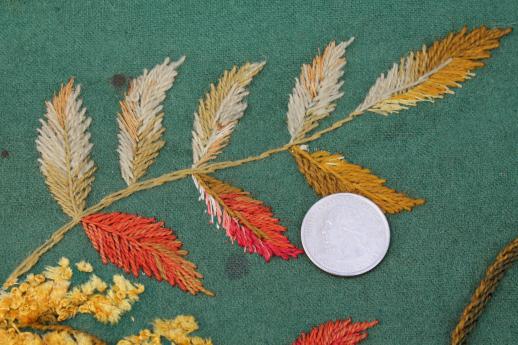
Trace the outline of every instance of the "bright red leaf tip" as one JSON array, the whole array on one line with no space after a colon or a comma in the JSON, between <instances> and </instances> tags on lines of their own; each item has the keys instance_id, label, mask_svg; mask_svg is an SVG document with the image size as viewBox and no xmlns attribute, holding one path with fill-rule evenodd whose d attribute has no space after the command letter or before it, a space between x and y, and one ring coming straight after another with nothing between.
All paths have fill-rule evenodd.
<instances>
[{"instance_id":1,"label":"bright red leaf tip","mask_svg":"<svg viewBox=\"0 0 518 345\"><path fill-rule=\"evenodd\" d=\"M367 329L371 328L378 324L377 320L369 322L354 322L350 319L345 320L329 321L314 328L308 333L302 333L291 345L356 345L368 337Z\"/></svg>"},{"instance_id":2,"label":"bright red leaf tip","mask_svg":"<svg viewBox=\"0 0 518 345\"><path fill-rule=\"evenodd\" d=\"M137 278L141 269L148 277L153 277L160 281L165 280L173 286L177 285L181 289L194 295L199 292L212 296L212 292L206 290L200 280L203 276L196 271L196 265L184 258L189 253L181 249L182 244L176 237L171 229L165 228L163 222L158 222L153 218L146 218L130 214L116 212L114 213L99 213L84 217L82 223L86 233L95 248L100 254L104 264L110 262L128 273L130 272Z\"/></svg>"}]
</instances>

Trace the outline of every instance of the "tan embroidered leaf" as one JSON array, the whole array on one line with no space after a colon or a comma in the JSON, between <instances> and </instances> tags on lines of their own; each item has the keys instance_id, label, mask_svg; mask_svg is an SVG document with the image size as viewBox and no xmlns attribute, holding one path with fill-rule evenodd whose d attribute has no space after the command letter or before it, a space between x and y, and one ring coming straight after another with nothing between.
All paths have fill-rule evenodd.
<instances>
[{"instance_id":1,"label":"tan embroidered leaf","mask_svg":"<svg viewBox=\"0 0 518 345\"><path fill-rule=\"evenodd\" d=\"M291 142L302 139L306 133L317 127L319 121L329 115L336 107L335 101L343 95L340 91L343 81L340 80L344 72L343 70L346 63L345 54L345 49L354 41L352 37L349 41L338 44L332 42L327 46L322 54L315 57L311 65L304 64L300 75L296 82L289 101L287 117L288 129L291 135Z\"/></svg>"},{"instance_id":2,"label":"tan embroidered leaf","mask_svg":"<svg viewBox=\"0 0 518 345\"><path fill-rule=\"evenodd\" d=\"M247 86L251 83L253 77L259 73L265 64L264 63L247 63L238 69L235 65L230 71L225 71L216 87L213 83L210 88L210 92L200 101L198 109L194 116L193 141L193 162L195 166L201 166L218 155L221 151L228 143L232 132L238 121L243 115L247 105L245 98L248 94Z\"/></svg>"},{"instance_id":3,"label":"tan embroidered leaf","mask_svg":"<svg viewBox=\"0 0 518 345\"><path fill-rule=\"evenodd\" d=\"M454 92L449 88L460 87L460 83L474 75L471 71L485 65L481 60L491 57L489 51L500 46L499 39L511 32L511 28L503 29L489 29L483 26L469 32L465 26L459 33L451 33L443 39L435 42L429 47L423 46L422 50L415 53L411 52L407 57L401 59L400 65L396 64L385 74L380 76L370 90L363 103L359 105L355 112L359 113L370 111L385 115L405 109L410 106L415 106L418 101L432 101L437 98L442 98L444 94L450 94Z\"/></svg>"},{"instance_id":4,"label":"tan embroidered leaf","mask_svg":"<svg viewBox=\"0 0 518 345\"><path fill-rule=\"evenodd\" d=\"M300 170L305 177L307 181L318 194L322 196L340 192L349 192L363 195L371 200L375 203L386 213L397 213L404 210L409 211L414 207L424 203L424 199L413 199L384 185L385 180L372 174L369 170L348 162L341 155L334 155L325 151L321 151L310 153L295 145L290 151L295 159Z\"/></svg>"},{"instance_id":5,"label":"tan embroidered leaf","mask_svg":"<svg viewBox=\"0 0 518 345\"><path fill-rule=\"evenodd\" d=\"M36 143L40 156L39 161L40 167L50 191L65 213L72 217L79 217L86 206L86 199L91 189L91 185L94 179L95 166L90 157L92 145L89 141L91 136L87 131L91 121L86 115L86 110L82 105L82 101L79 97L80 87L74 87L72 78L66 85L61 87L60 91L54 96L50 102L46 102L46 110L45 119L40 120L41 126Z\"/></svg>"},{"instance_id":6,"label":"tan embroidered leaf","mask_svg":"<svg viewBox=\"0 0 518 345\"><path fill-rule=\"evenodd\" d=\"M118 116L118 122L120 130L118 135L119 141L118 151L120 159L121 174L126 183L130 185L138 181L147 171L149 167L155 160L165 143L161 138L164 131L162 124L164 114L162 104L166 96L166 92L171 88L177 74L177 69L183 62L185 58L183 57L175 62L171 62L169 58L149 71L145 70L141 76L131 81L125 97L120 103L121 111Z\"/></svg>"}]
</instances>

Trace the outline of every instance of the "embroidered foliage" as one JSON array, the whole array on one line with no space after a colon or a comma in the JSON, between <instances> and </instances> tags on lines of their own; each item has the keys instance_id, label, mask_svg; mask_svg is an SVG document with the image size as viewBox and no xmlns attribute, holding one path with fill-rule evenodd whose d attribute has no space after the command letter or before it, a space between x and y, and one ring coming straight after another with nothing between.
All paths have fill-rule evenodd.
<instances>
[{"instance_id":1,"label":"embroidered foliage","mask_svg":"<svg viewBox=\"0 0 518 345\"><path fill-rule=\"evenodd\" d=\"M173 344L184 345L212 345L213 343L210 339L206 339L196 336L189 335L199 329L197 322L193 316L179 315L175 319L169 320L162 320L158 319L153 322L153 330L145 329L141 331L138 335L127 337L117 343L117 345L140 345L153 344L160 345L162 338L166 339Z\"/></svg>"},{"instance_id":2,"label":"embroidered foliage","mask_svg":"<svg viewBox=\"0 0 518 345\"><path fill-rule=\"evenodd\" d=\"M218 155L221 151L228 143L232 132L238 121L244 114L247 104L244 99L248 94L247 86L251 83L253 77L260 72L265 63L246 63L242 67L238 68L234 66L230 71L225 71L223 75L216 86L212 84L210 88L210 92L200 101L198 109L194 116L193 141L192 139L193 153L193 162L195 166L201 166Z\"/></svg>"},{"instance_id":3,"label":"embroidered foliage","mask_svg":"<svg viewBox=\"0 0 518 345\"><path fill-rule=\"evenodd\" d=\"M94 274L90 274L90 279L82 284L72 287L71 282L73 271L67 258L61 258L58 266L48 267L40 274L31 274L20 284L0 294L0 338L3 344L81 344L105 344L93 336L59 324L74 317L78 314L90 314L100 322L113 324L117 323L123 314L131 310L133 303L139 300L139 295L144 292L144 287L139 284L133 284L120 275L115 275L111 287ZM47 331L41 336L34 331Z\"/></svg>"},{"instance_id":4,"label":"embroidered foliage","mask_svg":"<svg viewBox=\"0 0 518 345\"><path fill-rule=\"evenodd\" d=\"M182 244L175 236L170 229L165 228L163 222L158 222L153 218L145 218L130 214L118 213L110 213L106 214L96 214L84 217L82 221L85 231L95 248L100 254L104 264L110 262L137 277L141 269L148 277L153 277L160 281L165 280L173 286L177 285L182 290L194 294L201 292L213 296L212 292L205 289L200 280L203 276L195 270L197 266L184 258L189 253L182 249Z\"/></svg>"},{"instance_id":5,"label":"embroidered foliage","mask_svg":"<svg viewBox=\"0 0 518 345\"><path fill-rule=\"evenodd\" d=\"M46 326L42 327L35 325L34 329L40 331L46 331L46 333L40 334L27 331L21 331L13 328L7 329L0 329L0 339L7 345L56 345L60 344L73 345L106 345L106 343L92 335L85 332L76 330L66 326L56 326L52 327Z\"/></svg>"},{"instance_id":6,"label":"embroidered foliage","mask_svg":"<svg viewBox=\"0 0 518 345\"><path fill-rule=\"evenodd\" d=\"M286 230L273 215L270 209L261 202L250 197L248 193L207 175L195 174L193 180L207 206L208 213L212 217L216 217L217 221L226 231L227 236L234 240L249 253L257 253L265 258L267 262L274 256L279 256L285 259L299 255L303 252L288 241L282 234ZM200 103L198 111L195 115L193 135L193 163L194 167L201 166L217 156L228 143L233 130L244 113L247 105L243 99L249 94L246 88L250 83L252 79L263 67L264 63L259 64L246 64L240 68L234 67L231 71L226 71L220 79L217 86L211 85L211 90Z\"/></svg>"},{"instance_id":7,"label":"embroidered foliage","mask_svg":"<svg viewBox=\"0 0 518 345\"><path fill-rule=\"evenodd\" d=\"M162 139L163 131L162 120L164 115L162 103L165 99L166 93L172 86L177 73L176 69L182 64L185 58L184 57L173 63L167 57L164 62L149 71L145 70L141 76L131 81L124 99L120 103L121 111L118 116L118 122L120 130L118 151L120 158L120 165L122 177L128 185L134 183L145 174L148 168L155 160L165 143Z\"/></svg>"},{"instance_id":8,"label":"embroidered foliage","mask_svg":"<svg viewBox=\"0 0 518 345\"><path fill-rule=\"evenodd\" d=\"M330 115L336 106L335 101L343 95L340 91L342 84L341 78L343 74L343 69L346 63L345 54L345 50L354 40L353 38L348 41L337 44L333 41L327 46L322 54L315 57L311 65L303 64L300 76L296 81L295 86L289 100L287 118L288 129L291 135L292 142L303 138L305 134L315 128L320 120Z\"/></svg>"},{"instance_id":9,"label":"embroidered foliage","mask_svg":"<svg viewBox=\"0 0 518 345\"><path fill-rule=\"evenodd\" d=\"M509 33L512 29L489 29L483 26L469 32L465 26L459 33L451 33L443 39L435 42L429 47L423 46L422 50L415 53L411 52L407 57L401 59L400 65L396 64L386 73L380 76L370 90L363 103L358 106L357 112L371 111L385 115L405 109L409 106L415 106L418 101L432 101L437 98L442 98L444 94L453 94L452 87L460 87L460 83L474 75L471 71L485 65L481 60L491 57L489 51L498 47L500 38Z\"/></svg>"},{"instance_id":10,"label":"embroidered foliage","mask_svg":"<svg viewBox=\"0 0 518 345\"><path fill-rule=\"evenodd\" d=\"M139 296L144 292L144 285L134 284L119 275L113 276L113 282L110 286L94 274L84 283L75 286L71 283L74 273L68 259L62 257L58 266L48 267L41 274L29 274L26 279L17 286L0 293L0 339L2 344L13 345L55 345L59 344L74 345L106 345L107 343L88 333L60 324L74 317L78 314L91 314L98 322L113 324L118 323L123 314L131 310L133 304L139 300ZM213 345L210 340L190 335L199 328L193 316L181 315L171 320L156 319L153 324L153 331L144 330L138 335L125 338L119 341L117 345L148 344L160 344L161 337L175 344L194 345ZM89 263L82 261L76 264L80 272L85 268L89 271L94 270Z\"/></svg>"},{"instance_id":11,"label":"embroidered foliage","mask_svg":"<svg viewBox=\"0 0 518 345\"><path fill-rule=\"evenodd\" d=\"M290 151L295 159L300 170L308 182L319 195L323 196L340 192L347 192L360 194L368 198L374 202L386 213L396 213L404 210L409 211L414 207L424 203L424 199L413 199L384 185L385 180L372 174L369 170L348 162L342 156L330 154L329 152L321 151L310 153L295 145Z\"/></svg>"},{"instance_id":12,"label":"embroidered foliage","mask_svg":"<svg viewBox=\"0 0 518 345\"><path fill-rule=\"evenodd\" d=\"M68 259L62 258L57 266L47 267L41 274L29 274L24 281L0 294L0 337L2 344L17 345L54 345L58 344L77 345L104 345L108 343L92 335L61 323L81 314L90 314L101 323L117 324L125 312L129 312L144 290L144 285L134 284L119 275L113 276L113 282L110 286L94 274L90 274L88 281L72 287L73 270ZM170 344L197 345L213 345L212 340L191 335L200 328L194 317L187 315L180 315L172 319L155 319L152 330L144 329L137 335L126 337L118 342L117 345L138 345L163 344L163 340ZM366 329L376 325L378 321L359 323L352 323L350 319L326 323L299 337L292 345L355 345L367 337ZM85 268L90 272L93 268L89 263L82 261L76 264L80 272Z\"/></svg>"},{"instance_id":13,"label":"embroidered foliage","mask_svg":"<svg viewBox=\"0 0 518 345\"><path fill-rule=\"evenodd\" d=\"M284 259L294 258L303 253L300 249L294 246L283 234L287 229L279 223L278 219L273 217L271 210L260 201L252 198L250 194L207 175L194 175L193 179L201 195L207 206L207 211L211 218L211 223L215 217L217 222L225 229L227 236L250 253L256 253L264 257L267 262L274 256L278 256Z\"/></svg>"},{"instance_id":14,"label":"embroidered foliage","mask_svg":"<svg viewBox=\"0 0 518 345\"><path fill-rule=\"evenodd\" d=\"M91 185L94 179L95 166L90 157L90 153L92 146L90 142L90 135L87 131L91 121L86 115L86 110L82 105L82 101L79 97L80 87L74 88L74 82L71 78L66 85L61 87L60 91L54 96L50 102L46 102L46 109L45 120L40 120L41 126L36 143L40 156L39 163L47 185L50 191L65 213L72 217L78 217L85 208L86 199L91 189Z\"/></svg>"},{"instance_id":15,"label":"embroidered foliage","mask_svg":"<svg viewBox=\"0 0 518 345\"><path fill-rule=\"evenodd\" d=\"M314 328L308 333L301 334L298 339L293 342L292 345L355 345L361 342L368 337L367 330L377 325L379 321L365 322L354 322L350 319L345 320L329 321Z\"/></svg>"},{"instance_id":16,"label":"embroidered foliage","mask_svg":"<svg viewBox=\"0 0 518 345\"><path fill-rule=\"evenodd\" d=\"M61 240L66 232L83 220L86 231L105 262L109 261L137 275L140 270L160 280L164 279L190 293L205 292L194 264L184 259L186 252L180 249L181 244L171 232L153 219L118 213L105 215L93 214L134 193L187 177L192 176L211 216L215 217L230 238L250 252L258 253L268 261L273 255L286 259L297 256L302 253L283 234L286 230L262 202L254 199L248 193L207 175L219 170L261 160L281 152L290 151L309 184L321 195L344 191L362 194L375 202L387 213L396 213L423 204L423 199L413 199L384 185L385 181L360 166L347 162L340 156L324 151L310 153L303 150L303 146L340 127L367 111L388 114L416 105L419 101L439 99L472 75L473 70L482 66L481 60L490 57L490 50L498 47L500 38L512 30L481 27L470 31L465 28L415 53L411 53L378 79L362 103L346 116L318 131L311 133L325 117L330 115L342 93L342 78L346 62L345 51L353 39L340 43L331 42L310 64L304 65L289 100L287 122L291 138L288 143L239 160L213 163L216 157L229 142L231 134L247 107L248 88L254 77L264 68L264 63L247 63L225 72L200 102L195 114L192 135L193 163L191 168L174 171L144 181L140 181L163 147L162 104L184 59L172 62L168 59L131 82L121 106L118 121L120 129L118 149L122 176L129 186L104 197L86 210L86 199L90 191L95 167L90 157L91 146L87 130L90 124L79 96L80 87L74 88L72 79L48 102L37 140L41 169L51 193L71 220L60 228L17 267L4 283L4 287L11 286L38 261L40 257Z\"/></svg>"}]
</instances>

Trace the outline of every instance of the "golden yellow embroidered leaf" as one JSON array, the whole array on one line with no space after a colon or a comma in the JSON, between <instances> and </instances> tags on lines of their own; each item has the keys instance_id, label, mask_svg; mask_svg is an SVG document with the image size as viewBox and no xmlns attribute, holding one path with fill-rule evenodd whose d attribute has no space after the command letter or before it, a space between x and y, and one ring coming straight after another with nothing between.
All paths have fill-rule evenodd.
<instances>
[{"instance_id":1,"label":"golden yellow embroidered leaf","mask_svg":"<svg viewBox=\"0 0 518 345\"><path fill-rule=\"evenodd\" d=\"M225 71L216 87L213 83L210 88L210 92L200 101L198 109L194 117L193 140L192 139L193 155L193 162L195 166L201 166L218 155L221 151L228 143L233 130L243 115L247 105L245 99L249 92L247 88L251 82L253 77L261 71L264 65L264 63L247 63L238 69L235 65L230 71Z\"/></svg>"},{"instance_id":2,"label":"golden yellow embroidered leaf","mask_svg":"<svg viewBox=\"0 0 518 345\"><path fill-rule=\"evenodd\" d=\"M82 105L82 101L79 97L80 87L74 88L73 78L66 85L61 87L60 91L54 96L50 102L46 102L47 110L44 121L42 118L36 145L40 155L39 163L47 185L50 191L65 213L72 217L79 217L86 206L86 199L91 189L91 185L94 179L95 166L90 157L90 153L92 146L90 142L90 135L87 131L91 121L86 115L86 110Z\"/></svg>"},{"instance_id":3,"label":"golden yellow embroidered leaf","mask_svg":"<svg viewBox=\"0 0 518 345\"><path fill-rule=\"evenodd\" d=\"M444 94L450 94L454 92L449 88L460 87L460 83L474 75L471 71L485 65L481 60L491 57L489 51L500 46L499 39L511 32L512 28L502 29L492 29L482 26L469 32L465 26L459 33L451 33L443 39L435 42L429 47L423 46L422 50L415 52L411 52L408 56L401 59L400 64L396 64L388 71L386 75L382 74L373 85L364 101L356 108L355 113L361 113L369 111L385 115L415 106L418 101L432 101L438 98L442 98Z\"/></svg>"},{"instance_id":4,"label":"golden yellow embroidered leaf","mask_svg":"<svg viewBox=\"0 0 518 345\"><path fill-rule=\"evenodd\" d=\"M319 195L324 196L335 193L342 192L349 192L359 194L368 198L378 205L385 213L397 213L404 210L409 211L414 207L424 203L424 199L414 199L385 186L385 180L374 175L367 169L360 166L347 162L342 156L331 154L325 151L321 151L310 153L295 145L290 151L295 159L300 170L310 185Z\"/></svg>"}]
</instances>

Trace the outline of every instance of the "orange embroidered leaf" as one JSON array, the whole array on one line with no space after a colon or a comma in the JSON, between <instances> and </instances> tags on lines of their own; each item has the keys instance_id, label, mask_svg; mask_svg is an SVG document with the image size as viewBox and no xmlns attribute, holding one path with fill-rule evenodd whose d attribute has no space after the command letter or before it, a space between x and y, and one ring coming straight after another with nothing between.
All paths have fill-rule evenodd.
<instances>
[{"instance_id":1,"label":"orange embroidered leaf","mask_svg":"<svg viewBox=\"0 0 518 345\"><path fill-rule=\"evenodd\" d=\"M291 345L356 345L368 337L367 329L374 327L378 324L377 320L370 322L354 322L354 324L350 318L345 320L329 321L314 328L308 333L302 333L297 340L295 340Z\"/></svg>"},{"instance_id":2,"label":"orange embroidered leaf","mask_svg":"<svg viewBox=\"0 0 518 345\"><path fill-rule=\"evenodd\" d=\"M299 169L305 177L307 181L318 194L322 196L340 192L349 192L363 195L371 200L375 203L386 213L397 213L405 210L410 211L413 207L424 204L424 199L413 199L384 185L385 180L374 175L367 169L360 166L347 162L342 156L330 154L329 152L321 151L310 153L296 146L290 150L297 163Z\"/></svg>"},{"instance_id":3,"label":"orange embroidered leaf","mask_svg":"<svg viewBox=\"0 0 518 345\"><path fill-rule=\"evenodd\" d=\"M460 87L460 83L474 75L472 71L485 65L481 60L491 57L489 51L498 47L500 38L511 32L512 28L500 29L492 29L482 26L469 32L465 26L459 33L451 33L443 39L435 42L429 47L423 46L422 50L415 53L411 52L407 57L401 59L400 65L396 64L388 71L386 75L382 74L371 88L366 98L356 109L357 114L369 111L385 115L403 110L410 106L415 106L418 101L432 101L438 98L442 98L444 94L452 94L451 87Z\"/></svg>"},{"instance_id":4,"label":"orange embroidered leaf","mask_svg":"<svg viewBox=\"0 0 518 345\"><path fill-rule=\"evenodd\" d=\"M128 273L130 272L137 278L141 269L148 277L153 277L160 281L165 280L173 286L178 285L179 288L192 294L202 292L208 295L214 295L204 288L200 280L203 276L196 271L196 265L184 258L189 253L182 249L182 244L176 237L170 229L164 227L164 222L158 222L153 218L140 217L135 215L115 212L105 214L101 213L83 217L82 223L86 233L96 250L100 253L104 264L110 262Z\"/></svg>"},{"instance_id":5,"label":"orange embroidered leaf","mask_svg":"<svg viewBox=\"0 0 518 345\"><path fill-rule=\"evenodd\" d=\"M250 194L207 175L194 175L193 179L205 203L212 222L215 216L217 221L226 231L227 236L232 240L236 240L239 246L243 247L247 252L260 254L268 262L272 256L278 256L286 260L292 257L294 258L304 252L291 243L283 234L287 229L279 223L278 219L274 218L270 208L266 206L260 201L253 199Z\"/></svg>"}]
</instances>

